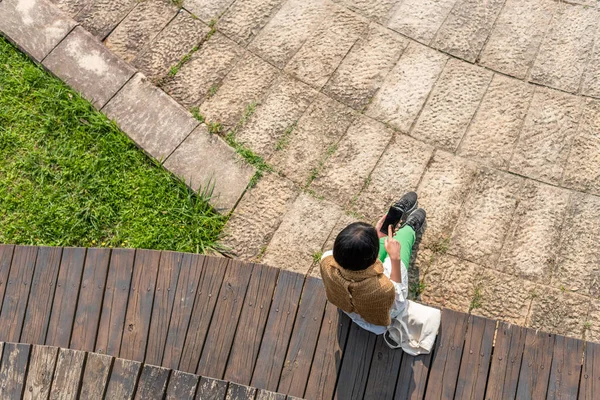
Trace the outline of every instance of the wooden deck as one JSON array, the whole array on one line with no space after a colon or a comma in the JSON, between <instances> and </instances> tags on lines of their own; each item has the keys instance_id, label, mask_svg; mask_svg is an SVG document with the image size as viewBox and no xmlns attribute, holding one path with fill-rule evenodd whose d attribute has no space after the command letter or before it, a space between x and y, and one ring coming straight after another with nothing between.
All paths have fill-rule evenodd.
<instances>
[{"instance_id":1,"label":"wooden deck","mask_svg":"<svg viewBox=\"0 0 600 400\"><path fill-rule=\"evenodd\" d=\"M600 345L532 330L443 309L441 330L432 355L414 357L387 348L381 338L360 329L326 300L321 280L261 265L183 253L120 249L49 248L0 245L0 342L40 344L107 355L301 398L316 399L434 399L449 398L472 399L595 399L600 397ZM0 371L0 387L8 379ZM7 353L5 344L3 364Z\"/></svg>"}]
</instances>

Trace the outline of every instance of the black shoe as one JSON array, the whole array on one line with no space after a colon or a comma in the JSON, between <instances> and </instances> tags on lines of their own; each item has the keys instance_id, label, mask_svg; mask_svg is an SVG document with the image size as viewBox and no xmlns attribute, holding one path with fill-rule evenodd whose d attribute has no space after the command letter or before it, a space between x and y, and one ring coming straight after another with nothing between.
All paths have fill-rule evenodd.
<instances>
[{"instance_id":1,"label":"black shoe","mask_svg":"<svg viewBox=\"0 0 600 400\"><path fill-rule=\"evenodd\" d=\"M404 225L408 225L409 226L416 232L418 232L422 227L425 221L426 217L426 213L424 209L420 208L410 213Z\"/></svg>"},{"instance_id":2,"label":"black shoe","mask_svg":"<svg viewBox=\"0 0 600 400\"><path fill-rule=\"evenodd\" d=\"M405 220L408 215L416 209L417 205L417 194L414 192L408 192L401 197L393 206L394 207L402 211L402 219Z\"/></svg>"}]
</instances>

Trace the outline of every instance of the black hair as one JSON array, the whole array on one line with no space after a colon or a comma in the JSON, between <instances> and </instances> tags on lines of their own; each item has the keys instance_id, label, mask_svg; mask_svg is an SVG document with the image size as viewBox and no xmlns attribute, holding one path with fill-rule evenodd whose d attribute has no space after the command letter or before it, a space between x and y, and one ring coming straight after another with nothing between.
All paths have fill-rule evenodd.
<instances>
[{"instance_id":1,"label":"black hair","mask_svg":"<svg viewBox=\"0 0 600 400\"><path fill-rule=\"evenodd\" d=\"M373 226L362 222L356 222L349 225L340 232L335 240L333 248L333 255L336 262L345 269L357 271L363 270L374 264L378 256L379 250L379 241L377 233Z\"/></svg>"}]
</instances>

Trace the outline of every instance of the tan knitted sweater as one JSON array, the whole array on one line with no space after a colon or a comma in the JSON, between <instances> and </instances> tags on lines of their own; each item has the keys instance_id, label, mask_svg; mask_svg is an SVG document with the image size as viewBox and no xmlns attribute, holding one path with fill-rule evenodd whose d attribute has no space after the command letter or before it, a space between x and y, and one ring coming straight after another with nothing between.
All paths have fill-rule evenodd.
<instances>
[{"instance_id":1,"label":"tan knitted sweater","mask_svg":"<svg viewBox=\"0 0 600 400\"><path fill-rule=\"evenodd\" d=\"M328 300L339 308L348 313L358 313L366 322L377 325L387 326L391 323L390 312L395 299L395 288L389 278L384 275L382 263L378 260L371 266L364 270L358 271L347 270L341 267L332 256L327 256L321 261L320 268Z\"/></svg>"}]
</instances>

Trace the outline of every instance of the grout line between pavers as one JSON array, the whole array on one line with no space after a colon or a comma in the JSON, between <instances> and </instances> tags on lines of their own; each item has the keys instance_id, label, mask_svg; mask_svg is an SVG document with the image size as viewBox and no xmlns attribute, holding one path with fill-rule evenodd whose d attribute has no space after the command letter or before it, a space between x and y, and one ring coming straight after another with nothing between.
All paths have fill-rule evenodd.
<instances>
[{"instance_id":1,"label":"grout line between pavers","mask_svg":"<svg viewBox=\"0 0 600 400\"><path fill-rule=\"evenodd\" d=\"M531 63L528 67L522 80L526 82L532 83L531 78L532 71L535 64L540 53L542 46L545 42L548 35L553 29L554 23L557 17L561 12L561 2L558 2L556 7L553 7L551 19L548 22L541 39L538 45Z\"/></svg>"},{"instance_id":2,"label":"grout line between pavers","mask_svg":"<svg viewBox=\"0 0 600 400\"><path fill-rule=\"evenodd\" d=\"M569 161L571 157L572 150L575 144L575 142L579 137L583 136L581 132L582 121L587 104L587 101L580 99L580 106L579 104L580 109L578 114L577 123L577 127L573 136L569 144L569 148L567 152L567 155L564 161L563 169L562 170L560 179L558 180L558 184L564 187L565 176Z\"/></svg>"},{"instance_id":3,"label":"grout line between pavers","mask_svg":"<svg viewBox=\"0 0 600 400\"><path fill-rule=\"evenodd\" d=\"M483 52L492 36L492 34L494 31L496 27L497 23L505 8L509 0L504 0L504 2L501 7L492 24L488 34L485 39L483 44L477 53L476 58L475 56L474 63L478 65L479 65L480 59Z\"/></svg>"},{"instance_id":4,"label":"grout line between pavers","mask_svg":"<svg viewBox=\"0 0 600 400\"><path fill-rule=\"evenodd\" d=\"M517 135L513 143L510 156L505 164L505 171L509 173L516 174L515 172L511 171L511 165L517 148L521 141L521 136L523 132L527 118L529 114L533 100L537 93L538 89L534 87L530 98L523 118L518 130ZM516 175L523 176L518 174Z\"/></svg>"},{"instance_id":5,"label":"grout line between pavers","mask_svg":"<svg viewBox=\"0 0 600 400\"><path fill-rule=\"evenodd\" d=\"M49 71L50 70L46 69L43 63L62 43L62 42L66 40L77 27L80 26L78 22L76 22L76 20L74 25L69 31L52 49L40 60L38 62L45 70ZM51 71L49 72L51 72L54 77L55 75ZM29 57L32 58L33 60L33 57Z\"/></svg>"}]
</instances>

